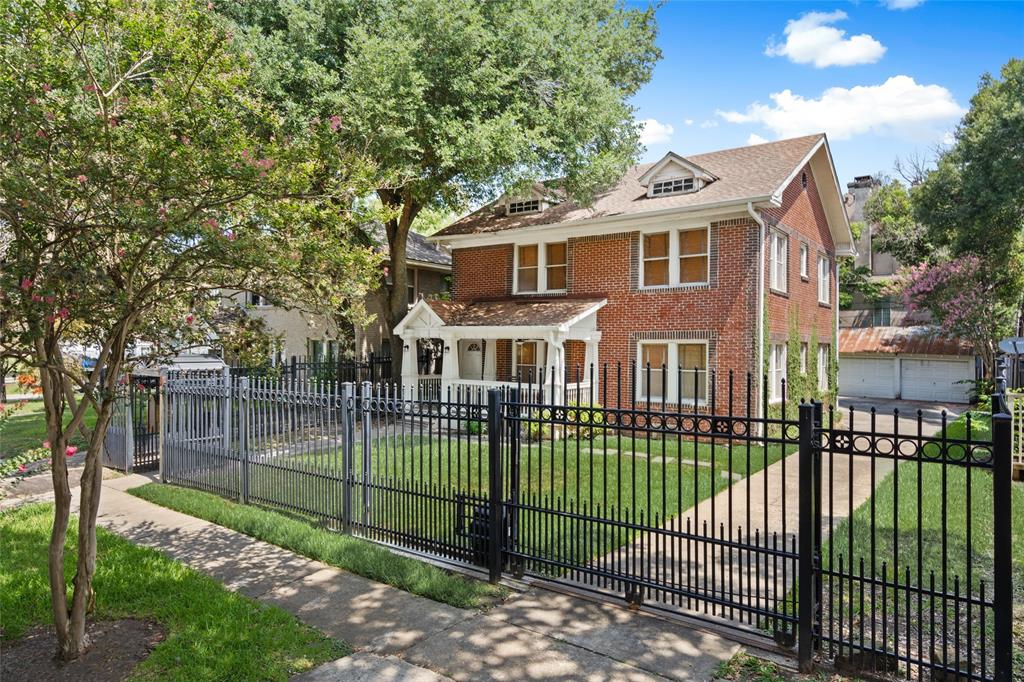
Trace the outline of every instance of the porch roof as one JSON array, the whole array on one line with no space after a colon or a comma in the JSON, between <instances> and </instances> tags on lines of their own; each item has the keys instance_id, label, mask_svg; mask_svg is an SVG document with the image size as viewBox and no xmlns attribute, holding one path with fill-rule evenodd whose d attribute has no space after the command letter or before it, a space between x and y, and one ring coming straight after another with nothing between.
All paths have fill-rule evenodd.
<instances>
[{"instance_id":1,"label":"porch roof","mask_svg":"<svg viewBox=\"0 0 1024 682\"><path fill-rule=\"evenodd\" d=\"M552 300L533 300L529 299L465 302L438 300L420 300L396 328L398 334L416 329L441 327L456 328L496 328L511 331L518 329L565 331L590 317L606 304L607 298L568 298Z\"/></svg>"}]
</instances>

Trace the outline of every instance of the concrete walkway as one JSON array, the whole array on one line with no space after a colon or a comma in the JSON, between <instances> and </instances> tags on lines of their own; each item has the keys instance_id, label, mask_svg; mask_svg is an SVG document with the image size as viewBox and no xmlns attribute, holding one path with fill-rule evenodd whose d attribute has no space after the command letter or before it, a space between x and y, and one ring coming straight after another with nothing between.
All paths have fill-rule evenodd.
<instances>
[{"instance_id":1,"label":"concrete walkway","mask_svg":"<svg viewBox=\"0 0 1024 682\"><path fill-rule=\"evenodd\" d=\"M741 647L716 635L603 602L536 589L520 593L488 611L463 610L422 598L308 559L213 524L147 502L123 492L151 480L137 475L104 481L99 524L140 545L151 547L223 582L230 589L294 613L303 622L352 646L358 653L299 676L295 679L319 682L330 680L608 680L709 680L719 663L730 658Z\"/></svg>"}]
</instances>

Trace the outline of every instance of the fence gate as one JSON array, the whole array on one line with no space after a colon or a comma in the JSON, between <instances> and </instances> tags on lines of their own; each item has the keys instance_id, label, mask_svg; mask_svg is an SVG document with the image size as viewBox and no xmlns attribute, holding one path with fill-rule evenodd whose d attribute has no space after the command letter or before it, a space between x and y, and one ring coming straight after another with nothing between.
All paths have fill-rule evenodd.
<instances>
[{"instance_id":1,"label":"fence gate","mask_svg":"<svg viewBox=\"0 0 1024 682\"><path fill-rule=\"evenodd\" d=\"M872 412L866 429L860 416L803 403L794 416L786 404L751 406L751 382L722 384L709 372L706 393L679 380L676 402L638 405L607 394L576 404L549 405L543 391L483 390L412 399L393 386L220 375L170 375L165 388L164 480L307 516L331 528L463 566L478 566L494 581L505 575L557 583L635 605L709 619L793 648L806 671L817 657L860 672L882 672L917 678L1010 681L1012 617L1010 538L1010 429L1007 415L994 416L992 437L967 423L964 434L944 422L938 436L924 436L921 415L881 431Z\"/></svg>"},{"instance_id":2,"label":"fence gate","mask_svg":"<svg viewBox=\"0 0 1024 682\"><path fill-rule=\"evenodd\" d=\"M159 376L128 374L118 388L118 393L106 433L103 462L105 466L127 472L155 470L159 467L160 405Z\"/></svg>"}]
</instances>

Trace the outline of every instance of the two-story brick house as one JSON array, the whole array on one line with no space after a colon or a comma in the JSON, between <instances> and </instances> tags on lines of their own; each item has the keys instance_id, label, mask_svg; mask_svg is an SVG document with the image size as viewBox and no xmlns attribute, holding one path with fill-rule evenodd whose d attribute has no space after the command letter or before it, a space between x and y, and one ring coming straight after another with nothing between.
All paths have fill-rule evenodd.
<instances>
[{"instance_id":1,"label":"two-story brick house","mask_svg":"<svg viewBox=\"0 0 1024 682\"><path fill-rule=\"evenodd\" d=\"M542 376L550 392L581 381L583 391L609 404L641 402L691 403L708 401L711 372L719 377L716 399L724 405L729 371L736 376L735 406L746 402L746 375L751 372L756 406L761 389L776 401L787 364L787 347L792 319L802 342L800 365L815 361L824 368L834 360L833 338L837 319L836 256L856 253L826 137L822 134L685 157L670 153L656 163L633 166L614 187L598 195L588 207L566 198L554 183L536 185L528 196L504 197L449 225L433 238L453 249L453 300L418 302L396 330L404 340L403 384L417 386L415 354L420 339L441 339L445 358L435 386L487 386ZM768 387L761 387L761 367L768 376Z\"/></svg>"}]
</instances>

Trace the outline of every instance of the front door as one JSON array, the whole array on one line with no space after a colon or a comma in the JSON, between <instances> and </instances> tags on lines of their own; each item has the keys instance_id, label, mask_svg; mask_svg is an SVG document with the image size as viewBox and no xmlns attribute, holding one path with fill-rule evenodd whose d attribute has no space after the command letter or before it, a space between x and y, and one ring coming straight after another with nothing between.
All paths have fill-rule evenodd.
<instances>
[{"instance_id":1,"label":"front door","mask_svg":"<svg viewBox=\"0 0 1024 682\"><path fill-rule=\"evenodd\" d=\"M460 379L479 380L483 379L484 357L484 341L479 339L465 339L459 341L459 369Z\"/></svg>"}]
</instances>

